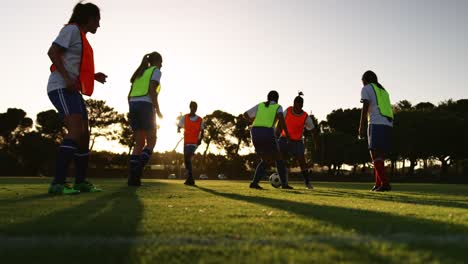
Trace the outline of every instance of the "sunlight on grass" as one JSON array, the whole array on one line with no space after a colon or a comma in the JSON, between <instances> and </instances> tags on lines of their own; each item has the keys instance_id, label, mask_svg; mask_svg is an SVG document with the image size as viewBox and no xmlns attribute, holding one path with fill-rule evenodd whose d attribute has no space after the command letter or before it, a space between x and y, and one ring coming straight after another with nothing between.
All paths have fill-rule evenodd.
<instances>
[{"instance_id":1,"label":"sunlight on grass","mask_svg":"<svg viewBox=\"0 0 468 264\"><path fill-rule=\"evenodd\" d=\"M137 189L125 187L125 180L99 180L95 182L106 190L102 193L57 197L45 195L48 179L0 179L2 190L0 197L0 241L2 259L28 258L22 253L33 254L37 260L49 260L53 257L43 252L53 247L66 256L73 249L71 254L80 255L80 262L84 259L120 262L203 263L230 262L288 263L292 262L309 263L313 260L322 263L346 262L353 263L404 263L462 263L467 256L468 242L468 199L463 194L468 191L468 186L452 185L394 184L395 191L387 193L370 193L368 184L354 183L315 183L315 190L307 190L299 183L293 184L294 190L275 189L266 183L261 184L267 189L260 191L248 189L248 182L224 181L197 181L198 187L186 187L178 180L144 180L144 186Z\"/></svg>"}]
</instances>

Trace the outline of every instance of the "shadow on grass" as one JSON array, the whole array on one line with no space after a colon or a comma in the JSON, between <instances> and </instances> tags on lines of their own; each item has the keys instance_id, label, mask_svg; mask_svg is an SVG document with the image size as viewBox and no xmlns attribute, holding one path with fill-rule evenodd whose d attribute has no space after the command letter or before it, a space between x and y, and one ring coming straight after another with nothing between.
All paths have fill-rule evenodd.
<instances>
[{"instance_id":1,"label":"shadow on grass","mask_svg":"<svg viewBox=\"0 0 468 264\"><path fill-rule=\"evenodd\" d=\"M397 193L394 195L391 193L367 193L347 191L333 190L314 190L314 192L322 196L341 197L345 197L363 199L367 199L384 201L404 203L410 204L425 205L446 207L455 208L468 209L468 200L465 199L466 203L463 202L463 200L458 201L450 200L445 200L437 199L412 197L401 193Z\"/></svg>"},{"instance_id":2,"label":"shadow on grass","mask_svg":"<svg viewBox=\"0 0 468 264\"><path fill-rule=\"evenodd\" d=\"M143 217L143 206L137 194L137 188L125 187L98 193L85 193L75 196L57 197L64 200L54 202L67 204L75 199L90 199L82 203L66 207L66 209L55 211L47 215L32 219L25 223L8 225L1 235L12 240L2 254L2 259L10 259L16 261L20 259L34 260L36 262L54 261L61 259L68 263L91 263L97 260L112 263L131 262L134 245L130 239L137 236L140 223ZM44 203L43 206L54 206L53 201ZM37 200L37 196L28 198Z\"/></svg>"},{"instance_id":3,"label":"shadow on grass","mask_svg":"<svg viewBox=\"0 0 468 264\"><path fill-rule=\"evenodd\" d=\"M400 216L388 213L326 205L318 205L287 200L276 199L267 197L249 196L232 193L225 193L202 187L197 187L201 190L210 194L222 197L261 205L282 210L308 218L320 220L348 231L357 231L359 234L375 236L377 240L407 244L405 243L413 243L414 245L407 245L419 250L435 251L444 261L448 261L452 260L457 261L464 259L463 252L456 251L451 246L439 247L441 245L432 243L423 239L417 239L421 236L448 237L452 235L459 236L464 236L468 235L468 228L465 226L439 221L404 216ZM409 241L405 242L405 239L395 241L389 238L390 236L398 234L409 237ZM467 247L462 245L456 245L460 247Z\"/></svg>"},{"instance_id":4,"label":"shadow on grass","mask_svg":"<svg viewBox=\"0 0 468 264\"><path fill-rule=\"evenodd\" d=\"M446 184L424 183L396 183L392 185L394 192L400 194L400 193L415 194L422 195L420 194L433 195L444 195L459 196L466 197L466 193L468 192L468 184ZM334 182L318 182L319 186L325 188L333 188L354 190L361 191L365 190L366 191L371 189L374 183L349 182L345 183L341 182L332 183Z\"/></svg>"}]
</instances>

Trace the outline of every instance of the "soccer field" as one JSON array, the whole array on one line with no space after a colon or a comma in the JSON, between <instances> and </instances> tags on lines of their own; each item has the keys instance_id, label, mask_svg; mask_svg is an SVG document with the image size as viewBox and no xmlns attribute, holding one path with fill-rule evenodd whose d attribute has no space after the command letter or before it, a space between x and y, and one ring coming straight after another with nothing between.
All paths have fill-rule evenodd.
<instances>
[{"instance_id":1,"label":"soccer field","mask_svg":"<svg viewBox=\"0 0 468 264\"><path fill-rule=\"evenodd\" d=\"M370 183L315 183L315 190L305 190L300 182L293 184L294 190L274 189L265 182L261 184L266 190L250 190L247 182L225 181L197 181L198 187L187 187L179 180L146 180L141 188L128 188L124 179L94 180L105 191L101 193L89 193L72 196L51 196L46 193L49 179L19 178L0 178L0 263L248 263L466 263L468 256L468 185L410 184L393 184L395 191L387 193L369 193Z\"/></svg>"}]
</instances>

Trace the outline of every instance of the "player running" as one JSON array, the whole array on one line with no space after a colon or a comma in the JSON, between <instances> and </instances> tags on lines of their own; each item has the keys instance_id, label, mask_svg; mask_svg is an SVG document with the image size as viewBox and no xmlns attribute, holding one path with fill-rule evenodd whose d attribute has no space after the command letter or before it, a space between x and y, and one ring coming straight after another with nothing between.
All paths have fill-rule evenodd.
<instances>
[{"instance_id":1,"label":"player running","mask_svg":"<svg viewBox=\"0 0 468 264\"><path fill-rule=\"evenodd\" d=\"M250 184L250 188L257 189L263 189L259 184L260 180L265 177L266 173L267 165L270 165L272 161L276 162L277 171L281 180L282 188L285 189L294 189L288 185L286 177L286 166L278 147L277 141L274 128L276 123L285 131L286 138L289 139L289 135L288 130L285 124L282 107L278 104L279 94L275 91L270 91L267 97L267 101L259 104L244 113L244 117L254 121L251 130L252 141L256 152L259 156L261 160L256 169L254 177Z\"/></svg>"},{"instance_id":2,"label":"player running","mask_svg":"<svg viewBox=\"0 0 468 264\"><path fill-rule=\"evenodd\" d=\"M157 52L154 52L144 55L143 59L131 78L131 88L128 96L129 108L129 114L130 124L134 134L135 145L129 163L129 169L128 186L140 186L143 169L148 162L153 152L157 138L157 128L155 114L160 118L162 118L158 102L158 96L160 92L160 85L162 61L162 56Z\"/></svg>"}]
</instances>

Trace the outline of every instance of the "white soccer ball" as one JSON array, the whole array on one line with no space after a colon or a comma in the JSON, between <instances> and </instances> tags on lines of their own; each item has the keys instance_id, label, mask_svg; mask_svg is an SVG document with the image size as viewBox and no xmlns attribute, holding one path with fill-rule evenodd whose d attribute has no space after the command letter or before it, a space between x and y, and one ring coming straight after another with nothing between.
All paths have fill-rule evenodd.
<instances>
[{"instance_id":1,"label":"white soccer ball","mask_svg":"<svg viewBox=\"0 0 468 264\"><path fill-rule=\"evenodd\" d=\"M274 188L279 188L281 185L281 180L278 174L279 173L274 173L270 175L269 180L271 184Z\"/></svg>"}]
</instances>

